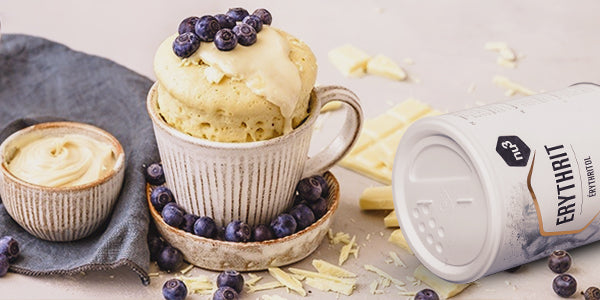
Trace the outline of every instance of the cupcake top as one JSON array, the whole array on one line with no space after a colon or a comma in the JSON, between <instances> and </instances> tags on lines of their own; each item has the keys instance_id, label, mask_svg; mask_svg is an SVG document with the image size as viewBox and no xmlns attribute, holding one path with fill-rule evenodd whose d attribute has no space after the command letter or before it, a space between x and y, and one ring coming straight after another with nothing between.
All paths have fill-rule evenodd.
<instances>
[{"instance_id":1,"label":"cupcake top","mask_svg":"<svg viewBox=\"0 0 600 300\"><path fill-rule=\"evenodd\" d=\"M159 111L168 124L183 132L197 137L226 142L245 142L269 139L287 133L300 124L307 116L309 99L316 79L317 69L315 56L306 44L289 34L269 25L272 17L263 9L256 10L252 15L238 8L221 15L185 18L179 26L179 32L165 39L158 48L154 60L154 69L158 83L158 97Z\"/></svg>"},{"instance_id":2,"label":"cupcake top","mask_svg":"<svg viewBox=\"0 0 600 300\"><path fill-rule=\"evenodd\" d=\"M243 85L259 98L263 98L280 108L282 116L286 118L291 117L297 103L307 98L315 82L317 70L316 60L310 48L304 43L283 31L268 26L264 26L258 34L256 43L250 46L239 46L229 51L221 51L212 43L204 43L190 56L182 59L173 52L172 45L178 34L169 37L160 45L155 55L154 68L158 80L173 96L189 105L210 105L210 102L220 100L210 91L216 86L228 86L232 89L244 90ZM222 84L224 78L229 79L226 84Z\"/></svg>"}]
</instances>

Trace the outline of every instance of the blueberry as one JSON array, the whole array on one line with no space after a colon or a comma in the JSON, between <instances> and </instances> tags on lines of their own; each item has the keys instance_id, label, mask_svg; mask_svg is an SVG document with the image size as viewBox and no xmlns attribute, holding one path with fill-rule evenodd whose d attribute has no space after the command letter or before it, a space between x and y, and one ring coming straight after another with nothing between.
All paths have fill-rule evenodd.
<instances>
[{"instance_id":1,"label":"blueberry","mask_svg":"<svg viewBox=\"0 0 600 300\"><path fill-rule=\"evenodd\" d=\"M272 17L271 13L267 10L263 8L259 8L261 9L256 9L253 13L253 15L257 16L261 19L262 23L266 25L270 25L272 22Z\"/></svg>"},{"instance_id":2,"label":"blueberry","mask_svg":"<svg viewBox=\"0 0 600 300\"><path fill-rule=\"evenodd\" d=\"M6 256L10 263L15 262L18 257L20 253L19 243L12 237L10 236L4 236L0 241L0 254L4 254Z\"/></svg>"},{"instance_id":3,"label":"blueberry","mask_svg":"<svg viewBox=\"0 0 600 300\"><path fill-rule=\"evenodd\" d=\"M306 201L304 201L304 200L299 194L295 193L294 192L293 201L293 205L296 205L302 203L306 203Z\"/></svg>"},{"instance_id":4,"label":"blueberry","mask_svg":"<svg viewBox=\"0 0 600 300\"><path fill-rule=\"evenodd\" d=\"M162 186L153 189L151 193L150 199L152 204L157 211L161 212L165 205L166 205L171 202L174 202L174 197L172 193L169 188Z\"/></svg>"},{"instance_id":5,"label":"blueberry","mask_svg":"<svg viewBox=\"0 0 600 300\"><path fill-rule=\"evenodd\" d=\"M165 244L159 236L153 235L149 235L148 238L148 245L150 253L150 260L153 261L157 261L160 254L165 246Z\"/></svg>"},{"instance_id":6,"label":"blueberry","mask_svg":"<svg viewBox=\"0 0 600 300\"><path fill-rule=\"evenodd\" d=\"M223 226L217 228L217 232L215 238L219 240L225 240L225 227Z\"/></svg>"},{"instance_id":7,"label":"blueberry","mask_svg":"<svg viewBox=\"0 0 600 300\"><path fill-rule=\"evenodd\" d=\"M213 238L216 236L217 232L217 227L213 219L209 217L205 216L201 216L203 217L198 218L195 223L194 226L194 234L204 237L209 238Z\"/></svg>"},{"instance_id":8,"label":"blueberry","mask_svg":"<svg viewBox=\"0 0 600 300\"><path fill-rule=\"evenodd\" d=\"M222 286L224 287L220 287L214 292L212 300L236 300L239 298L238 294L235 290L230 287L226 286Z\"/></svg>"},{"instance_id":9,"label":"blueberry","mask_svg":"<svg viewBox=\"0 0 600 300\"><path fill-rule=\"evenodd\" d=\"M552 284L552 287L556 294L562 297L567 298L574 294L577 288L577 283L574 277L568 274L562 274L555 277Z\"/></svg>"},{"instance_id":10,"label":"blueberry","mask_svg":"<svg viewBox=\"0 0 600 300\"><path fill-rule=\"evenodd\" d=\"M236 25L236 21L231 17L225 14L218 14L213 17L218 21L221 28L227 28L231 29Z\"/></svg>"},{"instance_id":11,"label":"blueberry","mask_svg":"<svg viewBox=\"0 0 600 300\"><path fill-rule=\"evenodd\" d=\"M9 261L5 254L0 254L0 277L2 277L6 275L8 271L9 267Z\"/></svg>"},{"instance_id":12,"label":"blueberry","mask_svg":"<svg viewBox=\"0 0 600 300\"><path fill-rule=\"evenodd\" d=\"M145 177L146 180L149 184L154 185L160 185L164 183L165 182L165 178L163 169L162 164L158 163L152 163L146 168Z\"/></svg>"},{"instance_id":13,"label":"blueberry","mask_svg":"<svg viewBox=\"0 0 600 300\"><path fill-rule=\"evenodd\" d=\"M155 222L149 222L148 235L149 236L151 235L160 236L160 233L159 233L157 228L156 227Z\"/></svg>"},{"instance_id":14,"label":"blueberry","mask_svg":"<svg viewBox=\"0 0 600 300\"><path fill-rule=\"evenodd\" d=\"M225 230L225 240L235 242L246 242L250 240L251 234L251 230L249 225L243 222L238 220L234 220L228 224Z\"/></svg>"},{"instance_id":15,"label":"blueberry","mask_svg":"<svg viewBox=\"0 0 600 300\"><path fill-rule=\"evenodd\" d=\"M233 49L234 49L237 44L237 37L233 32L231 29L224 28L226 29L223 29L219 30L215 36L215 40L214 41L216 48L222 51L229 51Z\"/></svg>"},{"instance_id":16,"label":"blueberry","mask_svg":"<svg viewBox=\"0 0 600 300\"><path fill-rule=\"evenodd\" d=\"M209 15L205 15L200 18L196 24L195 28L195 32L201 41L208 42L213 42L215 35L221 28L217 19Z\"/></svg>"},{"instance_id":17,"label":"blueberry","mask_svg":"<svg viewBox=\"0 0 600 300\"><path fill-rule=\"evenodd\" d=\"M313 177L308 177L308 178L301 179L297 185L296 190L301 197L308 202L313 202L319 199L321 195L322 191L321 185L318 180Z\"/></svg>"},{"instance_id":18,"label":"blueberry","mask_svg":"<svg viewBox=\"0 0 600 300\"><path fill-rule=\"evenodd\" d=\"M237 37L238 43L241 45L245 46L249 46L255 43L257 39L257 34L255 29L251 26L247 24L243 23L238 23L233 29L233 31Z\"/></svg>"},{"instance_id":19,"label":"blueberry","mask_svg":"<svg viewBox=\"0 0 600 300\"><path fill-rule=\"evenodd\" d=\"M253 240L258 242L273 239L274 235L272 229L268 226L264 224L260 224L253 229Z\"/></svg>"},{"instance_id":20,"label":"blueberry","mask_svg":"<svg viewBox=\"0 0 600 300\"><path fill-rule=\"evenodd\" d=\"M436 292L430 289L424 289L420 291L415 295L414 300L439 300L439 297Z\"/></svg>"},{"instance_id":21,"label":"blueberry","mask_svg":"<svg viewBox=\"0 0 600 300\"><path fill-rule=\"evenodd\" d=\"M218 287L228 286L233 289L238 293L241 293L244 285L244 279L242 275L238 271L234 270L226 270L219 274L216 282Z\"/></svg>"},{"instance_id":22,"label":"blueberry","mask_svg":"<svg viewBox=\"0 0 600 300\"><path fill-rule=\"evenodd\" d=\"M290 210L289 214L293 216L296 221L297 225L297 231L301 230L313 224L315 220L315 216L313 212L306 204L300 204L295 206Z\"/></svg>"},{"instance_id":23,"label":"blueberry","mask_svg":"<svg viewBox=\"0 0 600 300\"><path fill-rule=\"evenodd\" d=\"M179 250L175 248L170 245L166 245L161 252L157 260L158 265L161 270L172 271L176 270L180 267L183 262L183 258L182 254Z\"/></svg>"},{"instance_id":24,"label":"blueberry","mask_svg":"<svg viewBox=\"0 0 600 300\"><path fill-rule=\"evenodd\" d=\"M168 207L171 207L168 209L173 209L173 208L178 210L184 215L186 213L184 209L181 207L175 202L169 202L164 206L163 210Z\"/></svg>"},{"instance_id":25,"label":"blueberry","mask_svg":"<svg viewBox=\"0 0 600 300\"><path fill-rule=\"evenodd\" d=\"M585 300L600 300L600 289L596 287L588 287L583 294Z\"/></svg>"},{"instance_id":26,"label":"blueberry","mask_svg":"<svg viewBox=\"0 0 600 300\"><path fill-rule=\"evenodd\" d=\"M235 7L237 8L231 8L226 12L226 16L227 15L237 22L238 21L242 21L245 17L249 15L248 11L246 9L239 7Z\"/></svg>"},{"instance_id":27,"label":"blueberry","mask_svg":"<svg viewBox=\"0 0 600 300\"><path fill-rule=\"evenodd\" d=\"M250 15L246 17L245 17L242 22L243 23L247 24L253 27L257 33L261 31L262 29L263 24L260 18L260 17L254 15Z\"/></svg>"},{"instance_id":28,"label":"blueberry","mask_svg":"<svg viewBox=\"0 0 600 300\"><path fill-rule=\"evenodd\" d=\"M317 180L320 183L322 191L321 196L326 198L328 196L329 192L329 187L327 182L324 177L319 175L316 175L312 177Z\"/></svg>"},{"instance_id":29,"label":"blueberry","mask_svg":"<svg viewBox=\"0 0 600 300\"><path fill-rule=\"evenodd\" d=\"M297 223L293 216L284 213L279 215L271 222L270 226L273 230L274 234L277 238L281 238L292 234L296 232Z\"/></svg>"},{"instance_id":30,"label":"blueberry","mask_svg":"<svg viewBox=\"0 0 600 300\"><path fill-rule=\"evenodd\" d=\"M197 22L201 19L195 16L191 16L183 20L180 24L178 28L178 33L181 34L188 32L195 33L195 26Z\"/></svg>"},{"instance_id":31,"label":"blueberry","mask_svg":"<svg viewBox=\"0 0 600 300\"><path fill-rule=\"evenodd\" d=\"M182 300L186 298L188 291L185 283L178 279L170 279L164 283L162 290L163 295L164 299L169 300Z\"/></svg>"},{"instance_id":32,"label":"blueberry","mask_svg":"<svg viewBox=\"0 0 600 300\"><path fill-rule=\"evenodd\" d=\"M199 48L200 44L200 38L195 34L191 32L188 32L181 34L174 40L173 45L173 50L176 55L181 58L186 58L190 56Z\"/></svg>"},{"instance_id":33,"label":"blueberry","mask_svg":"<svg viewBox=\"0 0 600 300\"><path fill-rule=\"evenodd\" d=\"M312 210L315 216L316 221L317 220L326 214L326 213L328 209L328 202L326 198L320 197L319 199L314 202L310 203L307 202L308 207Z\"/></svg>"},{"instance_id":34,"label":"blueberry","mask_svg":"<svg viewBox=\"0 0 600 300\"><path fill-rule=\"evenodd\" d=\"M172 205L170 204L164 207L161 213L161 215L164 221L169 225L173 227L179 228L182 223L183 223L184 219L184 214L180 208L175 204Z\"/></svg>"},{"instance_id":35,"label":"blueberry","mask_svg":"<svg viewBox=\"0 0 600 300\"><path fill-rule=\"evenodd\" d=\"M194 225L196 221L199 217L195 215L191 214L184 214L183 217L183 221L180 225L180 228L185 231L188 232L193 233L194 231Z\"/></svg>"},{"instance_id":36,"label":"blueberry","mask_svg":"<svg viewBox=\"0 0 600 300\"><path fill-rule=\"evenodd\" d=\"M568 271L572 263L572 259L568 252L561 250L556 250L548 257L548 267L555 273L560 274L564 273Z\"/></svg>"}]
</instances>

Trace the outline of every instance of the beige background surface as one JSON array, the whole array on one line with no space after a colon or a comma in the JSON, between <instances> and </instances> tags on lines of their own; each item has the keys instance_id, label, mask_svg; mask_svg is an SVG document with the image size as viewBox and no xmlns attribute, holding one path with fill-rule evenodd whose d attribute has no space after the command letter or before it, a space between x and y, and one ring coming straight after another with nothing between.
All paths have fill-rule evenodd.
<instances>
[{"instance_id":1,"label":"beige background surface","mask_svg":"<svg viewBox=\"0 0 600 300\"><path fill-rule=\"evenodd\" d=\"M152 60L155 49L164 38L175 31L180 21L187 16L220 13L236 5L253 10L260 7L268 8L274 16L273 24L306 41L316 54L320 68L318 82L322 84L341 84L354 90L362 99L366 118L373 117L409 97L414 97L447 111L508 99L503 90L491 83L493 75L504 75L536 91L558 89L580 81L600 82L600 41L598 37L600 2L594 0L574 1L500 1L405 1L255 1L68 1L45 1L1 0L0 17L3 33L25 33L43 37L63 43L77 50L109 58L153 79ZM358 197L364 188L380 184L353 172L335 166L333 172L342 184L342 203L332 229L355 234L361 247L358 259L350 258L343 266L359 274L358 287L351 299L406 299L392 286L381 295L370 295L368 286L377 276L364 270L362 266L367 263L378 266L404 281L418 263L417 259L386 241L391 231L383 227L382 217L386 214L365 213L358 210ZM120 269L71 277L51 277L33 278L10 273L0 280L0 298L111 299L161 299L160 287L172 275L166 274L154 279L149 287L143 287L134 272ZM543 260L527 265L517 274L501 273L483 278L456 298L461 299L534 299L557 298L551 288L552 273L546 268ZM348 42L372 54L384 54L394 59L407 70L412 79L402 82L371 76L358 79L344 78L327 60L327 51ZM575 261L572 273L579 282L580 290L590 285L600 285L597 267L600 263L600 244L596 243L571 252ZM487 41L505 41L523 57L515 70L496 65L497 54L482 49ZM331 246L325 241L311 257L336 261L340 246ZM328 126L340 116L332 115L319 132L326 137L315 140L313 152L323 145L327 137L335 134L336 126ZM384 262L388 251L397 251L409 268L397 268ZM243 295L242 299L255 299L264 294L279 294L289 299L301 299L296 295L279 289L263 293ZM323 294L312 288L308 298L318 299L335 298L336 294ZM194 269L191 274L207 274L216 278L216 273ZM296 266L311 269L309 259ZM194 295L188 299L205 299L209 296ZM406 289L417 291L425 286L410 286ZM415 61L411 66L403 62L406 57ZM476 89L471 93L466 92L472 84Z\"/></svg>"}]
</instances>

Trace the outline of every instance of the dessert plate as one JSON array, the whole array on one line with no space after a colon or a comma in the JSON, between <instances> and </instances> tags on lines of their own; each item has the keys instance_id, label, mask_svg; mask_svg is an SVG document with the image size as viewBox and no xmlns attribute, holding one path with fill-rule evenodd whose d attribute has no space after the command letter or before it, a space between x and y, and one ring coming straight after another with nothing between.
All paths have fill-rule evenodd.
<instances>
[{"instance_id":1,"label":"dessert plate","mask_svg":"<svg viewBox=\"0 0 600 300\"><path fill-rule=\"evenodd\" d=\"M308 256L318 247L325 236L331 224L333 216L339 206L339 183L330 171L323 175L329 185L328 210L326 214L310 226L292 235L282 238L259 242L237 243L201 237L166 224L159 213L150 202L151 186L147 186L147 199L151 216L162 237L174 247L181 251L185 260L194 265L201 268L218 271L229 269L234 269L238 271L250 271L263 270L270 267L287 265L299 261Z\"/></svg>"}]
</instances>

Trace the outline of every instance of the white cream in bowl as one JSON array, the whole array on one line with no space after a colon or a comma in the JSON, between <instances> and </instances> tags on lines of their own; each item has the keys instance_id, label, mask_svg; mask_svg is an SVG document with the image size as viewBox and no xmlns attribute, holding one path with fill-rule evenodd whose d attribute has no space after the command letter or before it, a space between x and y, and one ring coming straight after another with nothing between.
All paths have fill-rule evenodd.
<instances>
[{"instance_id":1,"label":"white cream in bowl","mask_svg":"<svg viewBox=\"0 0 600 300\"><path fill-rule=\"evenodd\" d=\"M111 145L81 134L70 133L66 134L46 135L32 133L14 142L15 151L14 155L6 164L9 171L18 178L30 183L50 187L64 187L81 185L91 183L108 175L115 165L116 159L114 151Z\"/></svg>"}]
</instances>

